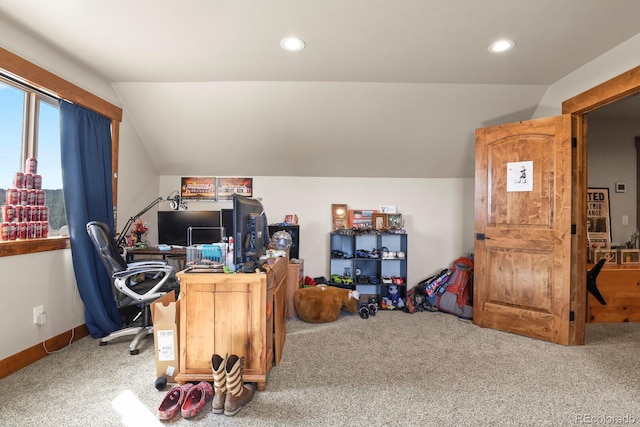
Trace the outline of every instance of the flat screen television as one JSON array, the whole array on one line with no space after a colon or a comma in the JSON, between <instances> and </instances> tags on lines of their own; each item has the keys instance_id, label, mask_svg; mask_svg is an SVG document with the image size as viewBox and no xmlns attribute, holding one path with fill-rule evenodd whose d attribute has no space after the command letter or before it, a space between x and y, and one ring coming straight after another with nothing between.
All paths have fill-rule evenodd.
<instances>
[{"instance_id":1,"label":"flat screen television","mask_svg":"<svg viewBox=\"0 0 640 427\"><path fill-rule=\"evenodd\" d=\"M192 226L191 235L191 244L205 244L216 243L222 241L224 237L221 227L221 215L220 211L158 211L158 239L160 244L183 246L188 246L187 236L188 230ZM226 230L224 234L229 234Z\"/></svg>"},{"instance_id":2,"label":"flat screen television","mask_svg":"<svg viewBox=\"0 0 640 427\"><path fill-rule=\"evenodd\" d=\"M233 195L233 227L234 249L234 263L238 266L246 262L253 261L258 261L259 258L266 253L266 247L269 243L268 224L265 212L261 203L259 200L239 195Z\"/></svg>"}]
</instances>

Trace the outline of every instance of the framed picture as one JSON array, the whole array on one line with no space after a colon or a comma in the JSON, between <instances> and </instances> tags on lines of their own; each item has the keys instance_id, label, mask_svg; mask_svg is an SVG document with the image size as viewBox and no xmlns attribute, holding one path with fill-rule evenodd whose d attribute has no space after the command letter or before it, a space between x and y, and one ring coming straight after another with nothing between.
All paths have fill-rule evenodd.
<instances>
[{"instance_id":1,"label":"framed picture","mask_svg":"<svg viewBox=\"0 0 640 427\"><path fill-rule=\"evenodd\" d=\"M347 228L347 215L348 211L347 208L347 204L332 204L332 229L335 230L343 229Z\"/></svg>"},{"instance_id":2,"label":"framed picture","mask_svg":"<svg viewBox=\"0 0 640 427\"><path fill-rule=\"evenodd\" d=\"M217 201L216 184L216 177L181 177L181 192L180 197L184 200L209 201Z\"/></svg>"},{"instance_id":3,"label":"framed picture","mask_svg":"<svg viewBox=\"0 0 640 427\"><path fill-rule=\"evenodd\" d=\"M289 214L285 215L284 223L288 225L298 225L298 219L297 215L293 214Z\"/></svg>"},{"instance_id":4,"label":"framed picture","mask_svg":"<svg viewBox=\"0 0 640 427\"><path fill-rule=\"evenodd\" d=\"M375 210L348 210L349 226L350 228L365 229L372 228L373 222L373 214L378 212Z\"/></svg>"},{"instance_id":5,"label":"framed picture","mask_svg":"<svg viewBox=\"0 0 640 427\"><path fill-rule=\"evenodd\" d=\"M640 250L636 249L623 249L619 251L619 260L620 264L640 264Z\"/></svg>"},{"instance_id":6,"label":"framed picture","mask_svg":"<svg viewBox=\"0 0 640 427\"><path fill-rule=\"evenodd\" d=\"M611 234L610 202L609 193L609 188L589 188L587 192L587 236L589 245L591 249L610 248L612 239Z\"/></svg>"},{"instance_id":7,"label":"framed picture","mask_svg":"<svg viewBox=\"0 0 640 427\"><path fill-rule=\"evenodd\" d=\"M218 200L231 200L234 194L237 194L249 197L253 197L253 178L245 177L236 178L235 176L231 178L218 178L217 185L218 183Z\"/></svg>"},{"instance_id":8,"label":"framed picture","mask_svg":"<svg viewBox=\"0 0 640 427\"><path fill-rule=\"evenodd\" d=\"M385 230L388 228L387 223L387 214L385 213L374 213L373 216L372 224L372 228L378 230Z\"/></svg>"},{"instance_id":9,"label":"framed picture","mask_svg":"<svg viewBox=\"0 0 640 427\"><path fill-rule=\"evenodd\" d=\"M617 250L607 249L595 249L593 252L594 263L598 263L602 259L606 259L605 263L610 264L618 264Z\"/></svg>"},{"instance_id":10,"label":"framed picture","mask_svg":"<svg viewBox=\"0 0 640 427\"><path fill-rule=\"evenodd\" d=\"M394 214L387 214L387 225L388 229L393 230L397 230L403 228L402 214L396 213Z\"/></svg>"}]
</instances>

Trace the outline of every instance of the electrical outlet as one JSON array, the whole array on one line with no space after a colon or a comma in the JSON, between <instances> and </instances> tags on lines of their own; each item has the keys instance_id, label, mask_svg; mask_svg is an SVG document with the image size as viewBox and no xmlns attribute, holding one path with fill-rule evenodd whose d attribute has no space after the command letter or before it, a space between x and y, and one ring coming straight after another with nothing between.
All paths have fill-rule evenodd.
<instances>
[{"instance_id":1,"label":"electrical outlet","mask_svg":"<svg viewBox=\"0 0 640 427\"><path fill-rule=\"evenodd\" d=\"M622 215L622 225L629 225L629 216L627 215Z\"/></svg>"},{"instance_id":2,"label":"electrical outlet","mask_svg":"<svg viewBox=\"0 0 640 427\"><path fill-rule=\"evenodd\" d=\"M42 325L46 324L47 320L46 313L41 313L38 317L37 323L38 325Z\"/></svg>"},{"instance_id":3,"label":"electrical outlet","mask_svg":"<svg viewBox=\"0 0 640 427\"><path fill-rule=\"evenodd\" d=\"M44 314L44 309L43 305L38 306L33 308L33 323L36 324L43 324L41 323L40 323L41 315Z\"/></svg>"}]
</instances>

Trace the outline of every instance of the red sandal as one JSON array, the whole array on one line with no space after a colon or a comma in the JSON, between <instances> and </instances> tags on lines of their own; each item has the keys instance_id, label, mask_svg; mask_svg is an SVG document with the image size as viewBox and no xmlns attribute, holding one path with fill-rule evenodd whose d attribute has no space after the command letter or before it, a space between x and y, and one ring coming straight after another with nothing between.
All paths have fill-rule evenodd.
<instances>
[{"instance_id":1,"label":"red sandal","mask_svg":"<svg viewBox=\"0 0 640 427\"><path fill-rule=\"evenodd\" d=\"M183 418L190 418L194 417L200 413L207 403L211 401L214 393L211 383L203 381L189 389L182 405L181 412Z\"/></svg>"},{"instance_id":2,"label":"red sandal","mask_svg":"<svg viewBox=\"0 0 640 427\"><path fill-rule=\"evenodd\" d=\"M158 418L162 420L168 420L174 417L181 408L189 390L195 386L191 382L180 386L172 388L164 397L157 411Z\"/></svg>"}]
</instances>

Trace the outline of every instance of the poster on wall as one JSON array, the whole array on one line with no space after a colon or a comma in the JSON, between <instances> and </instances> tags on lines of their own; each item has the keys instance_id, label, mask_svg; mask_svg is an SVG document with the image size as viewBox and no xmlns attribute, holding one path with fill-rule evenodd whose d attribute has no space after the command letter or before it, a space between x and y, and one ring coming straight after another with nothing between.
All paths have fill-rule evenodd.
<instances>
[{"instance_id":1,"label":"poster on wall","mask_svg":"<svg viewBox=\"0 0 640 427\"><path fill-rule=\"evenodd\" d=\"M610 248L611 244L611 230L610 213L609 188L589 188L587 192L587 236L590 248L594 249L601 248Z\"/></svg>"},{"instance_id":2,"label":"poster on wall","mask_svg":"<svg viewBox=\"0 0 640 427\"><path fill-rule=\"evenodd\" d=\"M533 161L523 161L519 162L507 162L507 192L529 192L533 191Z\"/></svg>"},{"instance_id":3,"label":"poster on wall","mask_svg":"<svg viewBox=\"0 0 640 427\"><path fill-rule=\"evenodd\" d=\"M181 198L184 200L209 201L216 201L216 177L181 177Z\"/></svg>"},{"instance_id":4,"label":"poster on wall","mask_svg":"<svg viewBox=\"0 0 640 427\"><path fill-rule=\"evenodd\" d=\"M249 197L253 197L253 178L241 177L233 177L231 178L218 178L217 185L218 183L218 200L228 200L232 199L233 195L237 194Z\"/></svg>"}]
</instances>

